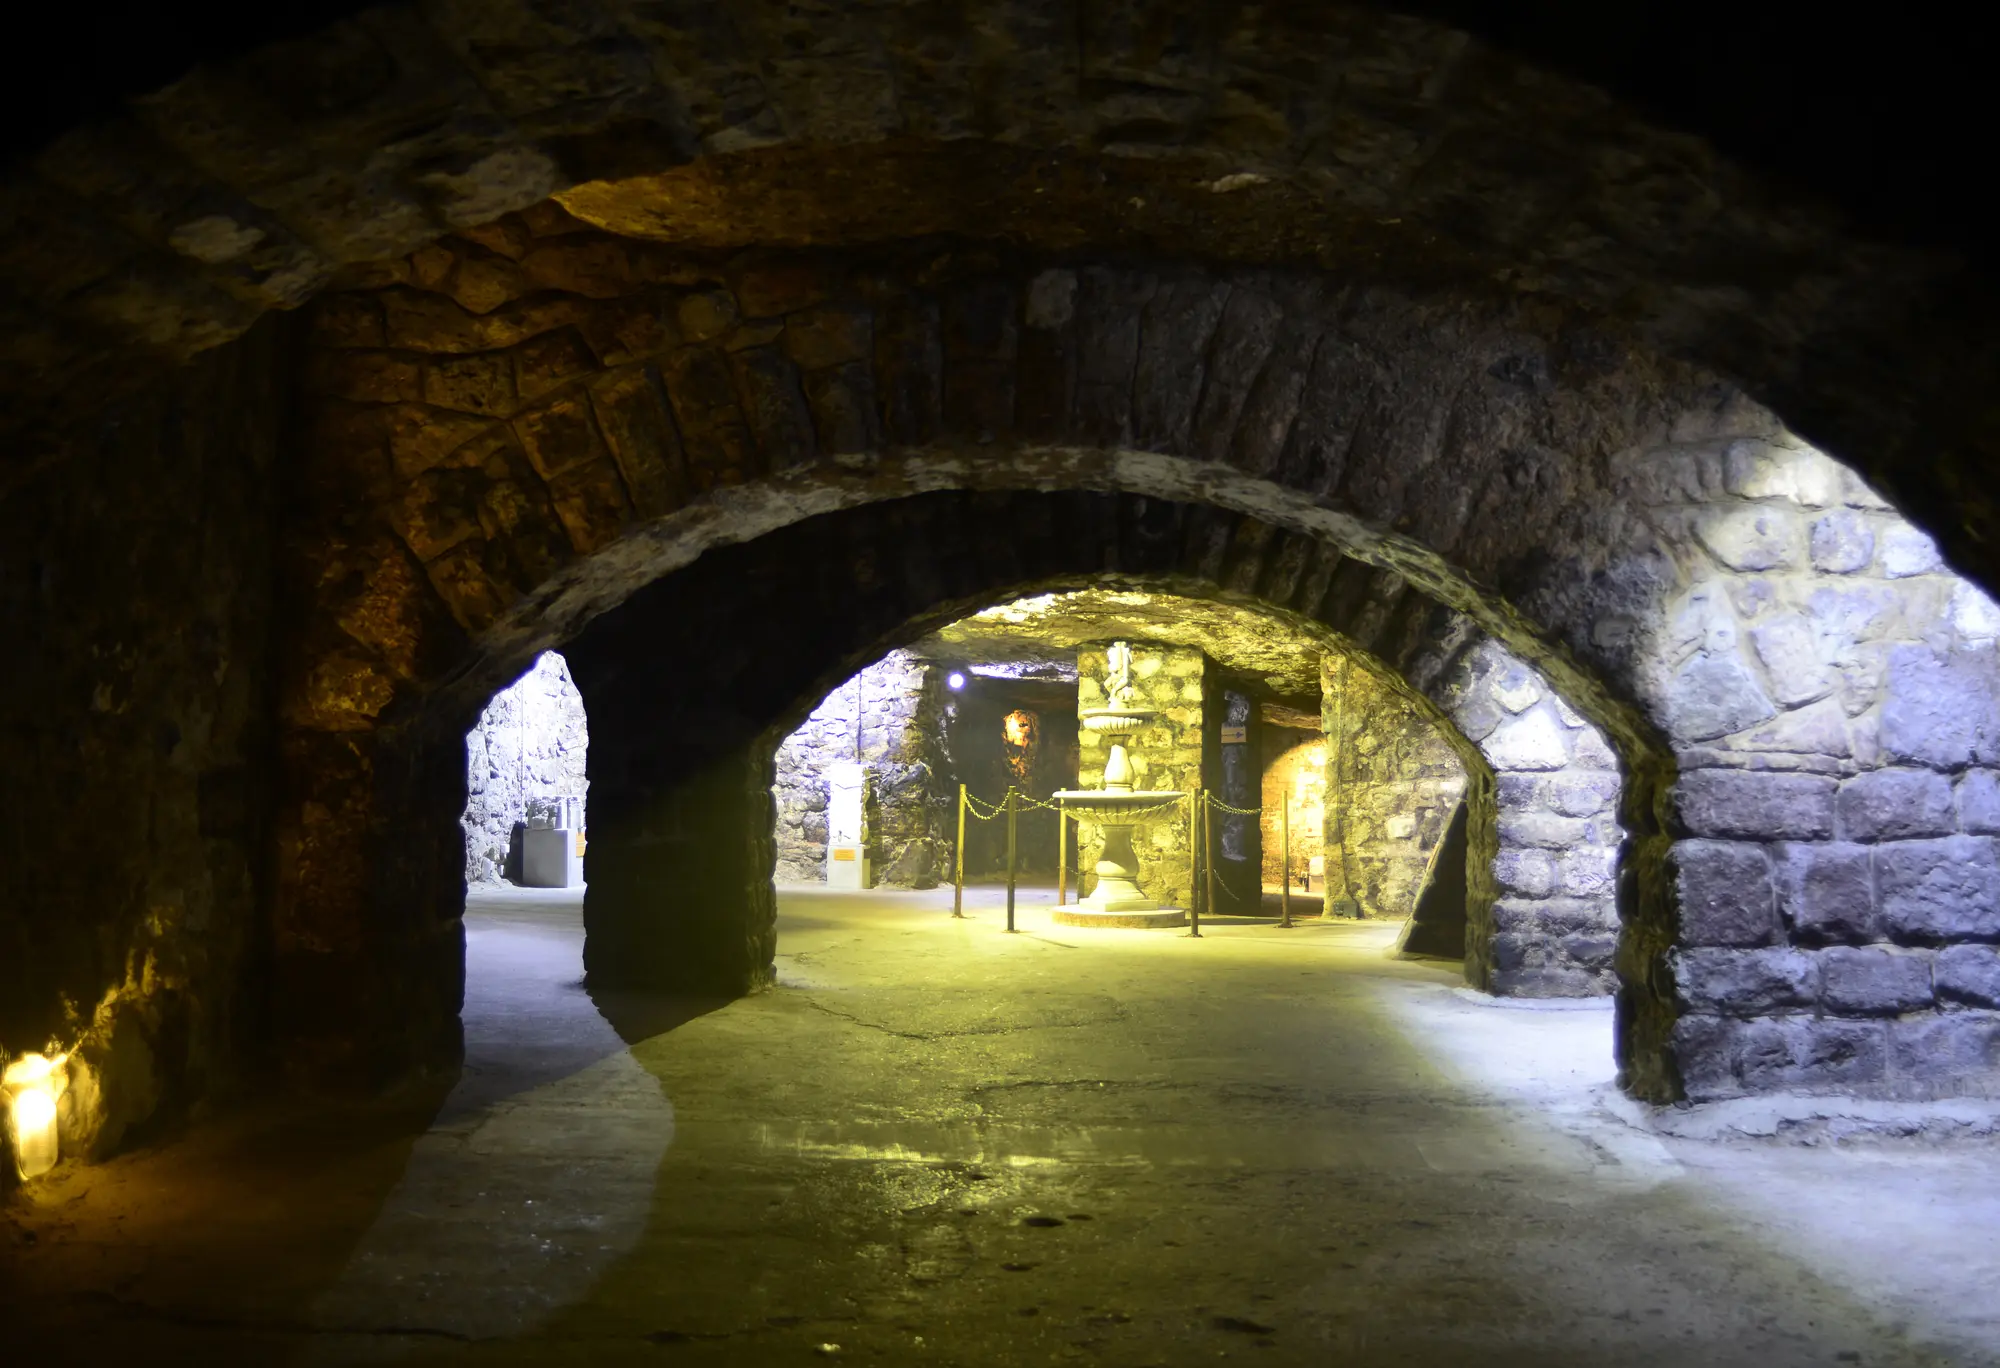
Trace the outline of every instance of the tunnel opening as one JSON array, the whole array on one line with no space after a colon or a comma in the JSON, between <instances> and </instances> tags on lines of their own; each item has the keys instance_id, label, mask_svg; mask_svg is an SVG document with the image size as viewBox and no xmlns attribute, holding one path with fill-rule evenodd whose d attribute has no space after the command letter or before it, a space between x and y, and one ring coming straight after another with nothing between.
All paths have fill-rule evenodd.
<instances>
[{"instance_id":1,"label":"tunnel opening","mask_svg":"<svg viewBox=\"0 0 2000 1368\"><path fill-rule=\"evenodd\" d=\"M496 692L467 736L467 802L460 822L466 836L466 882L469 888L501 886L555 888L581 886L586 847L589 733L586 710L560 653L542 652L518 680Z\"/></svg>"},{"instance_id":2,"label":"tunnel opening","mask_svg":"<svg viewBox=\"0 0 2000 1368\"><path fill-rule=\"evenodd\" d=\"M1318 672L1337 631L1257 587L1234 589L1200 559L1207 514L1197 507L1111 495L936 495L865 504L712 550L634 593L561 645L590 719L590 834L585 909L587 974L597 987L728 995L768 984L775 950L773 871L785 877L788 831L807 855L788 867L804 874L818 855L810 801L787 812L785 751L817 733L831 750L889 754L892 699L922 700L948 723L934 744L950 747L952 727L981 726L997 783L1008 767L1007 713L1034 711L1044 740L1052 733L1053 681L1025 679L1017 649L970 649L982 633L990 646L1026 604L1094 593L1114 601L1095 603L1094 642L1137 628L1158 637L1162 612L1130 622L1134 607L1162 594L1181 607L1278 623L1321 644L1280 669L1249 654L1232 669L1194 664L1201 702L1188 737L1188 786L1208 788L1245 820L1233 835L1216 822L1217 914L1263 914L1260 804L1263 756L1247 762L1249 729L1229 714L1329 687ZM1559 779L1575 807L1574 763L1595 766L1596 817L1618 808L1617 764L1603 735L1561 704L1551 683L1497 645L1447 633L1450 669L1429 668L1422 692L1395 666L1346 671L1335 691L1395 703L1408 730L1439 722L1465 769L1480 854L1468 867L1468 978L1492 992L1554 996L1608 992L1615 980L1617 824L1605 825L1595 874L1533 850L1510 853L1506 845L1576 839L1576 820L1554 835L1523 822L1501 831L1501 782L1515 801L1546 807ZM1350 842L1333 911L1407 917L1441 825L1436 800L1414 815L1390 812ZM921 763L902 770L915 804L890 859L915 886L942 876L954 859L939 800L952 796L940 769ZM1037 534L941 582L923 544L987 522L1000 510ZM1325 612L1372 611L1368 576L1345 581L1336 550L1313 591ZM951 675L997 689L990 718L949 703ZM1296 552L1267 546L1260 557L1296 585L1313 552L1301 541ZM822 593L806 592L790 568L805 562L841 567ZM1360 757L1378 749L1356 701L1353 742L1330 753ZM1069 870L1091 870L1093 836L1065 849ZM1082 627L1062 640L1080 682ZM1179 837L1175 896L1189 877L1186 838ZM454 943L464 883L456 877L448 905ZM885 537L908 548L900 563L877 558ZM1490 765L1465 726L1482 730L1500 764ZM1324 908L1331 893L1323 862L1315 894ZM1072 698L1053 734L1065 735L1077 712ZM918 648L932 663L909 674ZM1022 845L1036 862L1037 830ZM865 592L830 599L835 585ZM1356 768L1347 790L1367 786ZM905 678L891 688L883 665Z\"/></svg>"},{"instance_id":3,"label":"tunnel opening","mask_svg":"<svg viewBox=\"0 0 2000 1368\"><path fill-rule=\"evenodd\" d=\"M1047 904L1060 869L1063 899L1092 894L1101 835L1088 819L1062 823L1049 800L1063 787L1101 785L1105 750L1077 725L1103 687L1108 643L1130 637L1139 676L1156 690L1162 718L1134 747L1137 782L1213 796L1219 807L1208 849L1218 878L1200 892L1211 918L1276 921L1284 889L1264 890L1263 826L1285 821L1260 802L1268 771L1298 744L1271 752L1259 729L1231 720L1253 708L1314 729L1322 769L1299 809L1300 916L1368 919L1400 928L1439 867L1466 883L1450 901L1477 911L1462 959L1467 979L1490 990L1536 996L1604 995L1615 985L1619 787L1616 764L1601 734L1563 706L1546 679L1497 648L1468 652L1432 698L1319 623L1185 577L1131 572L1057 575L1014 597L995 589L882 623L878 640L843 652L860 666L831 686L807 684L805 700L774 700L762 728L739 723L739 762L746 777L768 770L769 865L746 849L735 904L777 955L777 906L790 886L929 889L950 884L956 868L956 786L968 785L967 882L1003 875L1004 823L990 820L1010 787L1038 806L1017 823L1017 878ZM661 603L572 650L587 697L600 671L650 682L645 661L617 658L629 646L665 654L706 625L678 619L689 608L767 623L800 680L811 665L794 636L802 620L820 624L814 603L794 603L783 618L707 597L707 589L756 582L756 542L709 557L646 592ZM587 952L595 981L667 987L630 943L634 935L668 935L689 902L664 861L661 877L631 891L651 931L632 920L631 904L595 902ZM1169 905L1184 909L1196 895L1191 831L1168 824L1140 851L1139 876ZM783 534L846 547L856 517L886 517L909 529L940 501L928 500L811 520ZM1440 867L1439 844L1461 798L1475 813L1479 858ZM727 694L736 709L763 663L744 654ZM657 718L621 735L620 756L644 755ZM1491 759L1444 709L1485 728ZM1221 817L1240 817L1251 838L1233 846ZM1314 843L1340 851L1332 867L1313 868ZM647 804L686 823L673 794ZM719 795L704 788L700 820L712 823ZM679 974L686 960L664 943L657 955ZM834 812L843 786L855 796L847 819ZM665 695L655 687L631 699L657 708ZM698 839L710 850L720 835L710 824ZM703 900L704 916L721 912L720 896ZM1074 842L1057 855L1057 830Z\"/></svg>"}]
</instances>

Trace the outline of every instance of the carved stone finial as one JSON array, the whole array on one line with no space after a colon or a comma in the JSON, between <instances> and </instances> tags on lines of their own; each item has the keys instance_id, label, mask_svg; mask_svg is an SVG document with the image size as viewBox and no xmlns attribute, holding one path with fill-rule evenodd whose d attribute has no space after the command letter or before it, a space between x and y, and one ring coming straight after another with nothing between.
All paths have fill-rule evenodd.
<instances>
[{"instance_id":1,"label":"carved stone finial","mask_svg":"<svg viewBox=\"0 0 2000 1368\"><path fill-rule=\"evenodd\" d=\"M1111 643L1108 654L1109 671L1106 685L1107 703L1114 708L1124 708L1130 705L1134 692L1131 667L1131 653L1129 645L1122 641Z\"/></svg>"}]
</instances>

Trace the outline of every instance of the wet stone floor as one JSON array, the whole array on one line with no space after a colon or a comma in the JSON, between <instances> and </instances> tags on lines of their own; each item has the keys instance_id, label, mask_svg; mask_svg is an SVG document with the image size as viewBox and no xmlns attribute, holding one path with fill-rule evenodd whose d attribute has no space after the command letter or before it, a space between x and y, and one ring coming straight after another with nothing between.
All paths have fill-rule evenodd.
<instances>
[{"instance_id":1,"label":"wet stone floor","mask_svg":"<svg viewBox=\"0 0 2000 1368\"><path fill-rule=\"evenodd\" d=\"M1450 967L1391 958L1392 926L1215 924L1205 934L1060 928L1032 909L1005 935L996 890L974 890L966 921L948 918L949 892L783 895L778 989L730 1004L591 995L582 985L576 892L475 893L468 911L467 1067L455 1081L363 1107L248 1107L94 1170L71 1166L11 1199L0 1227L0 1299L11 1363L1085 1364L1896 1365L2000 1363L2000 1150L1987 1141L1822 1148L1666 1140L1628 1123L1611 1097L1609 1009L1492 1007L1457 989Z\"/></svg>"}]
</instances>

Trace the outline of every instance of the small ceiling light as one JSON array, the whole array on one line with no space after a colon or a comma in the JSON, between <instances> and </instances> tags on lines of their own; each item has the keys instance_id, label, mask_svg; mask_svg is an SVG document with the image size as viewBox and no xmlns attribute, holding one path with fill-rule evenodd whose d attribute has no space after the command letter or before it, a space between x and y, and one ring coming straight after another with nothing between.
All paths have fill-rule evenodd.
<instances>
[{"instance_id":1,"label":"small ceiling light","mask_svg":"<svg viewBox=\"0 0 2000 1368\"><path fill-rule=\"evenodd\" d=\"M66 1054L52 1060L40 1054L27 1054L9 1064L0 1076L0 1089L7 1101L7 1125L19 1175L23 1180L40 1176L54 1167L58 1157L57 1100L67 1085Z\"/></svg>"},{"instance_id":2,"label":"small ceiling light","mask_svg":"<svg viewBox=\"0 0 2000 1368\"><path fill-rule=\"evenodd\" d=\"M949 674L946 681L948 688L954 691L961 691L965 686L966 678L963 673L954 671Z\"/></svg>"}]
</instances>

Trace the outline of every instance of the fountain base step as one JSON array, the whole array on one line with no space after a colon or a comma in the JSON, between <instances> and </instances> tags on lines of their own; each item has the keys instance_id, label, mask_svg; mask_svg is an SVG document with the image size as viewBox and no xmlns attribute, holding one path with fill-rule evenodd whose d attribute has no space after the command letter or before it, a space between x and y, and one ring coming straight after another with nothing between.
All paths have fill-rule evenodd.
<instances>
[{"instance_id":1,"label":"fountain base step","mask_svg":"<svg viewBox=\"0 0 2000 1368\"><path fill-rule=\"evenodd\" d=\"M1145 929L1181 926L1187 922L1184 910L1157 906L1126 908L1098 909L1085 905L1051 907L1052 919L1058 925L1120 929Z\"/></svg>"}]
</instances>

